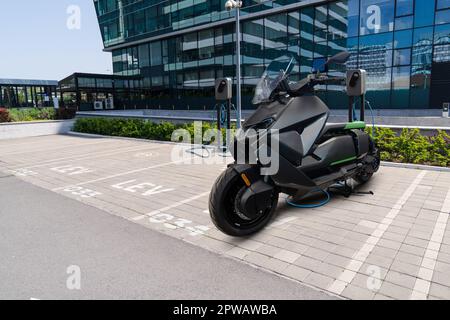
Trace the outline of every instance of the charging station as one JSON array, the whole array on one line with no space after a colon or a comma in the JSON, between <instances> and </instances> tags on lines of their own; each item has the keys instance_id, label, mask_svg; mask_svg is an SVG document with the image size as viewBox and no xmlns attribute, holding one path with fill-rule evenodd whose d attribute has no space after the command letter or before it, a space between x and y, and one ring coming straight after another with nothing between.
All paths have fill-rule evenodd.
<instances>
[{"instance_id":1,"label":"charging station","mask_svg":"<svg viewBox=\"0 0 450 320\"><path fill-rule=\"evenodd\" d=\"M447 103L443 103L443 116L444 118L448 118L450 117L450 113L449 111L450 107L450 103L448 101Z\"/></svg>"},{"instance_id":2,"label":"charging station","mask_svg":"<svg viewBox=\"0 0 450 320\"><path fill-rule=\"evenodd\" d=\"M361 102L360 117L360 121L365 121L365 105L366 101L365 97L367 90L367 72L362 69L357 69L353 70L348 70L346 78L347 94L349 97L349 121L352 122L354 121L353 106L355 102L355 98L360 98Z\"/></svg>"},{"instance_id":3,"label":"charging station","mask_svg":"<svg viewBox=\"0 0 450 320\"><path fill-rule=\"evenodd\" d=\"M216 100L219 104L217 106L217 125L219 133L221 132L223 125L222 118L223 120L223 109L220 105L220 103L224 103L226 107L225 109L226 115L226 129L231 130L231 111L233 94L232 89L232 80L233 79L229 78L216 79L215 90L215 96ZM221 137L222 139L222 134L218 134L219 141L218 142L219 148L222 148ZM225 150L228 146L229 140L224 147Z\"/></svg>"}]
</instances>

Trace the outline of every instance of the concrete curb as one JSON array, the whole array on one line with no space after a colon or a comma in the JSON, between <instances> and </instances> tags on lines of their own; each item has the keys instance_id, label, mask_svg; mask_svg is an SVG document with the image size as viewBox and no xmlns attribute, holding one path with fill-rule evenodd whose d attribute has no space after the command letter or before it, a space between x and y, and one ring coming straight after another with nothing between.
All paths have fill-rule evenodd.
<instances>
[{"instance_id":1,"label":"concrete curb","mask_svg":"<svg viewBox=\"0 0 450 320\"><path fill-rule=\"evenodd\" d=\"M193 144L181 143L177 142L165 141L154 140L137 138L124 137L116 136L109 136L94 134L83 133L72 131L68 131L67 135L83 137L94 138L104 138L120 140L136 141L141 142L147 142L159 144L176 145L195 146L199 147L204 145Z\"/></svg>"},{"instance_id":2,"label":"concrete curb","mask_svg":"<svg viewBox=\"0 0 450 320\"><path fill-rule=\"evenodd\" d=\"M385 167L402 168L409 169L422 170L444 172L450 172L450 168L415 164L398 163L382 161L381 165ZM99 138L108 138L113 139L134 141L147 142L157 143L161 144L178 145L189 145L180 143L165 141L160 141L134 138L122 137L106 136L94 134L81 133L72 131L67 133L68 135L84 137ZM198 145L191 145L194 146L200 146Z\"/></svg>"},{"instance_id":3,"label":"concrete curb","mask_svg":"<svg viewBox=\"0 0 450 320\"><path fill-rule=\"evenodd\" d=\"M443 172L450 172L450 168L446 167L429 166L427 165L411 164L401 163L387 162L383 161L381 164L386 167L398 168L402 168L420 170L434 171Z\"/></svg>"}]
</instances>

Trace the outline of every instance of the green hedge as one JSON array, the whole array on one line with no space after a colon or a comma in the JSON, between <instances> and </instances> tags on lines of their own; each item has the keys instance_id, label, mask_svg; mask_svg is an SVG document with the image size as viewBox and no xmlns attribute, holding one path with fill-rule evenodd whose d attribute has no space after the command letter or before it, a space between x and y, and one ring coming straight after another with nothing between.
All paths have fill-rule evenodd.
<instances>
[{"instance_id":1,"label":"green hedge","mask_svg":"<svg viewBox=\"0 0 450 320\"><path fill-rule=\"evenodd\" d=\"M390 129L384 128L376 128L374 138L381 151L382 160L387 161L403 163L423 164L447 167L450 167L450 136L443 131L439 131L434 136L428 137L421 135L419 129L404 129L399 135ZM157 124L143 120L121 119L93 118L77 119L74 127L74 131L78 132L105 135L147 139L165 141L170 141L174 130L179 129L185 129L189 131L193 137L194 132L194 128L193 124L187 124L177 125L170 123ZM204 122L202 130L213 129L215 124ZM368 128L367 133L372 134L373 128Z\"/></svg>"},{"instance_id":2,"label":"green hedge","mask_svg":"<svg viewBox=\"0 0 450 320\"><path fill-rule=\"evenodd\" d=\"M56 119L55 108L14 108L12 109L8 109L10 118L12 122L38 121L43 120L52 120Z\"/></svg>"},{"instance_id":3,"label":"green hedge","mask_svg":"<svg viewBox=\"0 0 450 320\"><path fill-rule=\"evenodd\" d=\"M433 136L428 137L421 134L419 129L403 129L399 135L392 130L387 128L375 128L374 140L381 151L382 160L403 163L423 164L446 167L450 167L450 137L445 131L439 131ZM366 130L372 135L373 128Z\"/></svg>"},{"instance_id":4,"label":"green hedge","mask_svg":"<svg viewBox=\"0 0 450 320\"><path fill-rule=\"evenodd\" d=\"M74 131L78 132L103 135L136 138L164 141L171 141L173 132L178 129L186 129L194 138L194 127L193 123L185 124L175 124L167 122L159 124L144 120L136 119L118 119L96 118L83 118L75 120ZM202 135L209 129L214 129L214 127L211 123L203 122Z\"/></svg>"}]
</instances>

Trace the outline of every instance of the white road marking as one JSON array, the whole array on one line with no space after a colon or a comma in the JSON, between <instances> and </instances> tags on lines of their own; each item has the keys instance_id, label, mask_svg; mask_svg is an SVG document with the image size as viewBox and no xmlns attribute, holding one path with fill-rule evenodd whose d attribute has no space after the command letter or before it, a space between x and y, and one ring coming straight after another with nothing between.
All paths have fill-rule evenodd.
<instances>
[{"instance_id":1,"label":"white road marking","mask_svg":"<svg viewBox=\"0 0 450 320\"><path fill-rule=\"evenodd\" d=\"M209 232L209 227L201 225L191 226L193 223L192 221L185 219L176 217L169 214L160 213L152 216L149 220L151 223L158 224L163 224L164 227L170 230L184 229L190 234L188 235L195 237L195 236L204 235L208 230Z\"/></svg>"},{"instance_id":2,"label":"white road marking","mask_svg":"<svg viewBox=\"0 0 450 320\"><path fill-rule=\"evenodd\" d=\"M95 191L94 190L81 187L71 187L63 190L65 191L64 192L70 193L75 196L82 198L93 198L97 196L102 195L102 193Z\"/></svg>"},{"instance_id":3,"label":"white road marking","mask_svg":"<svg viewBox=\"0 0 450 320\"><path fill-rule=\"evenodd\" d=\"M361 249L355 254L345 269L335 281L329 286L327 290L336 294L340 295L353 280L363 265L370 254L382 237L407 201L416 189L426 174L426 171L421 171L402 196L368 239Z\"/></svg>"},{"instance_id":4,"label":"white road marking","mask_svg":"<svg viewBox=\"0 0 450 320\"><path fill-rule=\"evenodd\" d=\"M376 229L378 227L378 223L371 221L365 220L363 220L357 225L363 227L370 229Z\"/></svg>"},{"instance_id":5,"label":"white road marking","mask_svg":"<svg viewBox=\"0 0 450 320\"><path fill-rule=\"evenodd\" d=\"M153 211L147 214L138 216L132 219L134 221L138 221L166 212L170 210L181 206L185 204L187 204L191 202L206 196L210 194L210 192L206 192L178 202L177 202L171 205L161 209Z\"/></svg>"},{"instance_id":6,"label":"white road marking","mask_svg":"<svg viewBox=\"0 0 450 320\"><path fill-rule=\"evenodd\" d=\"M410 300L426 300L428 296L430 289L435 267L447 225L450 212L450 190L449 190L434 228L433 233L425 253L413 291Z\"/></svg>"},{"instance_id":7,"label":"white road marking","mask_svg":"<svg viewBox=\"0 0 450 320\"><path fill-rule=\"evenodd\" d=\"M22 177L33 176L39 175L38 174L38 173L34 171L26 169L20 169L16 170L9 170L7 171L16 176Z\"/></svg>"},{"instance_id":8,"label":"white road marking","mask_svg":"<svg viewBox=\"0 0 450 320\"><path fill-rule=\"evenodd\" d=\"M85 174L94 172L95 170L90 169L85 167L79 166L70 165L66 165L64 166L52 168L49 170L54 171L63 174L69 175L69 176Z\"/></svg>"},{"instance_id":9,"label":"white road marking","mask_svg":"<svg viewBox=\"0 0 450 320\"><path fill-rule=\"evenodd\" d=\"M94 159L117 154L133 152L148 149L149 146L144 147L140 146L141 147L125 148L118 151L105 151L97 153L91 154L76 155L69 157L51 159L43 161L36 165L28 166L22 166L10 169L12 170L23 169L31 169L43 167L50 165L54 163L72 161L77 161ZM154 150L153 148L149 150Z\"/></svg>"},{"instance_id":10,"label":"white road marking","mask_svg":"<svg viewBox=\"0 0 450 320\"><path fill-rule=\"evenodd\" d=\"M71 148L79 146L89 146L98 144L115 142L117 141L112 141L105 140L101 141L97 141L92 143L85 143L87 142L73 144L69 145L66 145L53 148L46 148L48 147L43 148L42 146L37 150L31 150L23 151L8 153L2 153L2 156L8 156L13 155L24 154L42 151L53 151L67 148ZM28 143L25 144L27 145L32 144L32 142Z\"/></svg>"},{"instance_id":11,"label":"white road marking","mask_svg":"<svg viewBox=\"0 0 450 320\"><path fill-rule=\"evenodd\" d=\"M146 182L136 183L139 181L135 179L116 184L111 186L112 188L127 191L125 192L135 193L139 191L142 196L152 196L164 193L175 191L176 190L172 188L168 188L164 189L164 187L160 185L156 185L150 182Z\"/></svg>"},{"instance_id":12,"label":"white road marking","mask_svg":"<svg viewBox=\"0 0 450 320\"><path fill-rule=\"evenodd\" d=\"M129 171L96 179L71 185L69 185L52 189L52 191L57 191L71 187L76 186L80 186L97 182L111 179L127 175L144 171L163 167L175 164L184 162L184 160L178 160L180 161L175 161L161 164L148 167Z\"/></svg>"},{"instance_id":13,"label":"white road marking","mask_svg":"<svg viewBox=\"0 0 450 320\"><path fill-rule=\"evenodd\" d=\"M285 217L287 218L279 219L275 220L272 224L269 225L269 227L279 227L286 224L296 220L299 218L295 217Z\"/></svg>"}]
</instances>

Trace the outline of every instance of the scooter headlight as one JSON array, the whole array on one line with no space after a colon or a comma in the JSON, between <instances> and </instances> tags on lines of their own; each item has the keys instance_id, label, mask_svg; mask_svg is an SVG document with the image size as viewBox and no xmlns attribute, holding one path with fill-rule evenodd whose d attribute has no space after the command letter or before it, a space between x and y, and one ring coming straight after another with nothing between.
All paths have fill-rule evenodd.
<instances>
[{"instance_id":1,"label":"scooter headlight","mask_svg":"<svg viewBox=\"0 0 450 320\"><path fill-rule=\"evenodd\" d=\"M252 129L259 130L269 129L273 124L275 121L275 119L271 117L265 119L259 123L252 127Z\"/></svg>"}]
</instances>

